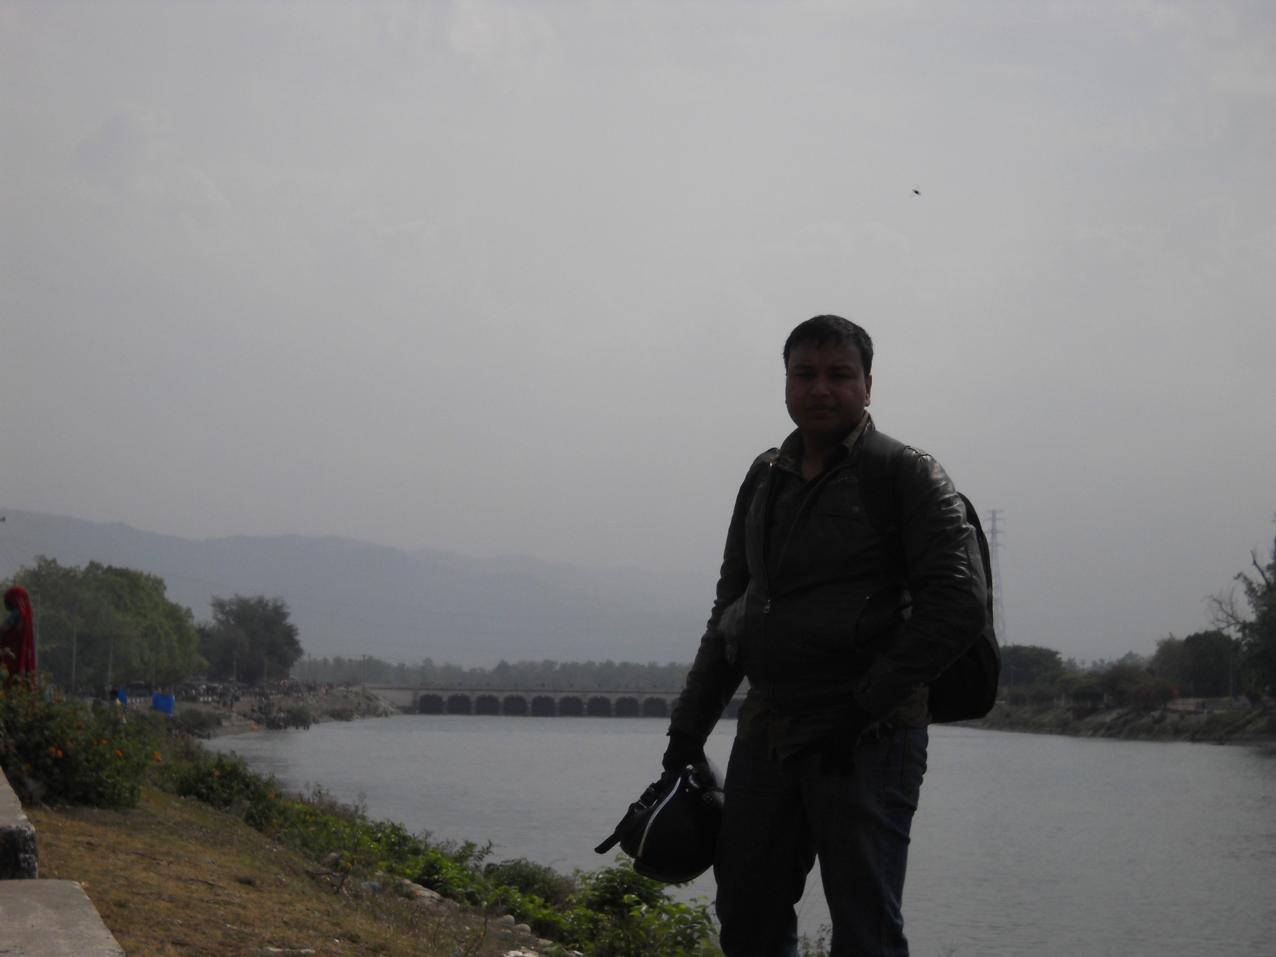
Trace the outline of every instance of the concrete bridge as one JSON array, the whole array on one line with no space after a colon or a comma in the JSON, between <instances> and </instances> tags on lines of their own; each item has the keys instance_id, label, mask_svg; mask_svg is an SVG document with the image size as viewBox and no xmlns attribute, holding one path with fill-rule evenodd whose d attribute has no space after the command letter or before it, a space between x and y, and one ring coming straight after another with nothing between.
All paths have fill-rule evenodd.
<instances>
[{"instance_id":1,"label":"concrete bridge","mask_svg":"<svg viewBox=\"0 0 1276 957\"><path fill-rule=\"evenodd\" d=\"M677 692L625 690L531 689L477 689L369 686L368 690L377 694L406 713L493 715L542 717L642 717L667 718L678 696ZM735 718L743 696L732 700L724 713L724 717Z\"/></svg>"}]
</instances>

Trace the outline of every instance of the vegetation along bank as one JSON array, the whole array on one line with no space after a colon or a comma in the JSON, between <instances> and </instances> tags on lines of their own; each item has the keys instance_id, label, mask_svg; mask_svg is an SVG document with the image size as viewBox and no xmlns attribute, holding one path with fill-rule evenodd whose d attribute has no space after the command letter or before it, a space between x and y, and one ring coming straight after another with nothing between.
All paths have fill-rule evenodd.
<instances>
[{"instance_id":1,"label":"vegetation along bank","mask_svg":"<svg viewBox=\"0 0 1276 957\"><path fill-rule=\"evenodd\" d=\"M132 957L177 953L227 957L275 949L292 953L418 955L577 954L593 957L711 957L713 926L704 903L678 903L659 885L620 865L568 876L526 860L491 862L487 846L438 842L390 822L370 820L361 808L336 803L319 789L305 796L288 794L233 756L213 756L161 715L135 714L122 721L118 710L16 688L0 694L0 766L27 808L39 835L42 876L81 880L108 927Z\"/></svg>"}]
</instances>

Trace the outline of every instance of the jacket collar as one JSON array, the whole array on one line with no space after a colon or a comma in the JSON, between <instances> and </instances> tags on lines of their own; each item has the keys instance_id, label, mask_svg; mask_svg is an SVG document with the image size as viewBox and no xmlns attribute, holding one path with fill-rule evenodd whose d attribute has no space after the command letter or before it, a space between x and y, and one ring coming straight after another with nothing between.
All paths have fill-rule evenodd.
<instances>
[{"instance_id":1,"label":"jacket collar","mask_svg":"<svg viewBox=\"0 0 1276 957\"><path fill-rule=\"evenodd\" d=\"M867 410L860 421L837 447L831 450L825 464L826 470L840 460L849 459L863 435L870 431L876 431L870 415ZM780 446L776 464L790 470L798 470L801 461L802 443L800 432L795 429L786 438Z\"/></svg>"}]
</instances>

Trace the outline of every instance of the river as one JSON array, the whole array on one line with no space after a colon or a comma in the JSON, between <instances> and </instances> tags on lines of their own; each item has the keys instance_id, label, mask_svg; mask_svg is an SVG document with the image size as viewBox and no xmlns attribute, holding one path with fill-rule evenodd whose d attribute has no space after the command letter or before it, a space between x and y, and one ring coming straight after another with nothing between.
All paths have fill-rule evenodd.
<instances>
[{"instance_id":1,"label":"river","mask_svg":"<svg viewBox=\"0 0 1276 957\"><path fill-rule=\"evenodd\" d=\"M929 766L915 823L905 904L906 927L915 957L1153 957L1276 954L1276 751L1266 748L1085 739L938 727L932 729ZM441 839L492 841L492 861L523 857L567 871L609 863L591 851L657 771L666 722L646 719L488 717L404 715L386 719L319 724L306 731L260 732L210 741L214 750L239 752L256 770L272 773L292 790L318 783L339 800L362 800L372 818L392 819ZM828 918L817 875L812 875L801 908L801 928L812 936ZM734 724L722 721L705 750L724 768ZM712 898L713 884L708 874L679 894Z\"/></svg>"}]
</instances>

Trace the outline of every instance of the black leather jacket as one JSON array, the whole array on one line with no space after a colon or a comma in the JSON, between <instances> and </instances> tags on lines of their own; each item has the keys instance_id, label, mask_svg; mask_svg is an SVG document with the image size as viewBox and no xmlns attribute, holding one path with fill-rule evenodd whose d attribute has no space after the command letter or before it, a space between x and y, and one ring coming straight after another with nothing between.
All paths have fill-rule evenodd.
<instances>
[{"instance_id":1,"label":"black leather jacket","mask_svg":"<svg viewBox=\"0 0 1276 957\"><path fill-rule=\"evenodd\" d=\"M985 582L975 534L966 522L963 503L937 460L909 446L893 459L894 516L888 526L868 503L859 465L867 447L890 440L876 432L870 420L862 434L849 438L818 477L807 483L800 474L800 438L795 431L780 448L758 456L742 484L731 519L714 605L683 691L673 710L671 728L703 742L745 676L750 685L737 732L744 736L766 735L780 755L793 753L834 730L854 705L897 726L926 726L926 686L978 636L985 612Z\"/></svg>"}]
</instances>

